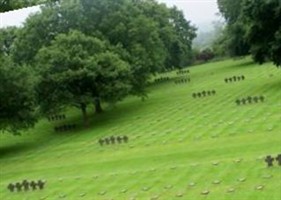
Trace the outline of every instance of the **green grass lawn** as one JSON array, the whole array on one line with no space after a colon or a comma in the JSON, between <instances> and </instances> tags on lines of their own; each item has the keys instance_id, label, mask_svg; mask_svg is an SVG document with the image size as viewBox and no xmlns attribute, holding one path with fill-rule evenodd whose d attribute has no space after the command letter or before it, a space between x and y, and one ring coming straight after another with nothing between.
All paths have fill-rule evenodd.
<instances>
[{"instance_id":1,"label":"green grass lawn","mask_svg":"<svg viewBox=\"0 0 281 200\"><path fill-rule=\"evenodd\" d=\"M248 58L240 60L230 60L211 63L190 68L191 83L175 85L174 80L177 76L175 71L161 76L169 76L172 80L149 87L149 98L142 102L139 98L131 97L118 104L113 108L106 108L106 112L99 116L91 115L91 127L83 128L79 111L73 110L68 112L66 121L79 124L78 130L67 133L55 133L52 128L62 122L50 122L43 120L32 130L20 136L0 135L0 200L33 200L42 199L55 200L60 199L75 200L80 199L97 200L161 199L168 200L178 199L205 200L281 200L281 167L275 162L273 168L267 168L263 156L270 155L275 156L281 152L281 70L270 64L260 66L253 63ZM47 181L45 189L33 191L10 193L6 187L11 182L23 181L23 179L32 180L43 179ZM106 145L102 147L97 142L99 138L111 136L126 135L130 138L127 144ZM236 106L235 99L258 95L265 95L265 102L247 105ZM217 95L208 97L193 99L192 92L200 92L204 90L217 90ZM234 76L243 75L247 78L241 82L224 83L224 78ZM209 191L209 195L201 195L202 191ZM258 186L263 186L263 190L257 190ZM235 191L229 192L231 188Z\"/></svg>"}]
</instances>

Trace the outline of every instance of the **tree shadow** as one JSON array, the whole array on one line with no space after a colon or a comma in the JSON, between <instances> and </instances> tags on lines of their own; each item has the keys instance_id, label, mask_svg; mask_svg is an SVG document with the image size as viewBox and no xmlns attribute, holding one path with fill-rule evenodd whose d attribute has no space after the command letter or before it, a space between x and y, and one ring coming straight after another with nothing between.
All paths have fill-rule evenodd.
<instances>
[{"instance_id":1,"label":"tree shadow","mask_svg":"<svg viewBox=\"0 0 281 200\"><path fill-rule=\"evenodd\" d=\"M255 65L255 68L257 64L253 61L251 60L249 61L238 64L231 65L230 68L240 68L252 66L253 68ZM258 65L261 66L263 65Z\"/></svg>"},{"instance_id":2,"label":"tree shadow","mask_svg":"<svg viewBox=\"0 0 281 200\"><path fill-rule=\"evenodd\" d=\"M33 148L33 145L29 143L26 143L22 144L15 144L8 146L0 147L0 159L1 159L8 156L21 153L25 151Z\"/></svg>"}]
</instances>

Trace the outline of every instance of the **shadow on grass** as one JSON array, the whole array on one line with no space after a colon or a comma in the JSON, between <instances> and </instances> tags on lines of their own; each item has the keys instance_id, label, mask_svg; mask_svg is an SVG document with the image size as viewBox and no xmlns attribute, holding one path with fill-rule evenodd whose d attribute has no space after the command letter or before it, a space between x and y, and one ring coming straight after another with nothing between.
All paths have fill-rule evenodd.
<instances>
[{"instance_id":1,"label":"shadow on grass","mask_svg":"<svg viewBox=\"0 0 281 200\"><path fill-rule=\"evenodd\" d=\"M144 102L137 98L125 103L121 102L111 109L105 108L104 112L100 114L95 114L92 109L88 109L89 124L86 128L84 125L81 114L79 110L70 110L71 115L66 120L61 122L61 124L67 123L68 124L76 124L77 128L74 130L63 132L55 132L53 128L59 124L54 124L43 121L39 122L38 126L32 130L28 130L32 133L30 139L28 135L25 142L11 144L9 145L0 146L0 160L9 157L16 155L22 155L28 152L33 151L37 151L41 149L47 149L51 145L59 145L67 141L84 135L89 133L89 131L96 136L104 133L101 131L95 131L95 130L107 127L114 127L118 126L120 122L123 122L123 119L128 119L128 115L131 118L135 118L139 111L147 106L146 101L149 101L149 99ZM42 134L34 134L39 132Z\"/></svg>"},{"instance_id":2,"label":"shadow on grass","mask_svg":"<svg viewBox=\"0 0 281 200\"><path fill-rule=\"evenodd\" d=\"M74 114L61 124L67 123L65 124L75 124L77 125L76 129L70 131L60 132L56 132L51 129L48 135L40 139L44 146L48 145L48 141L56 139L63 141L65 137L66 138L74 137L78 137L83 135L83 133L90 131L95 134L94 136L100 135L94 131L101 128L109 127L118 126L120 121L123 119L128 119L127 116L134 118L135 114L137 114L140 109L146 108L146 101L149 101L149 99L143 102L139 99L136 98L130 103L123 104L123 102L121 102L112 108L104 106L104 112L97 114L93 113L93 108L88 108L88 124L89 125L85 126L79 109L72 110L73 113ZM49 124L49 127L56 125Z\"/></svg>"},{"instance_id":3,"label":"shadow on grass","mask_svg":"<svg viewBox=\"0 0 281 200\"><path fill-rule=\"evenodd\" d=\"M232 68L236 68L251 67L249 66L253 67L262 66L257 64L253 61L251 60L249 61L243 62L239 64L230 65L229 67Z\"/></svg>"},{"instance_id":4,"label":"shadow on grass","mask_svg":"<svg viewBox=\"0 0 281 200\"><path fill-rule=\"evenodd\" d=\"M33 145L29 143L24 143L26 144L15 144L8 146L0 147L0 159L1 159L8 156L21 153L28 150L33 148Z\"/></svg>"}]
</instances>

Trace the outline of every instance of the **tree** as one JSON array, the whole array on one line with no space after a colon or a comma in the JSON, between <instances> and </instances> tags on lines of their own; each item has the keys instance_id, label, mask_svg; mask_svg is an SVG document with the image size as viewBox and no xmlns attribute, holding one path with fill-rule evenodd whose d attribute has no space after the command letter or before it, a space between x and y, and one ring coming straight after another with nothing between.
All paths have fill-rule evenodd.
<instances>
[{"instance_id":1,"label":"tree","mask_svg":"<svg viewBox=\"0 0 281 200\"><path fill-rule=\"evenodd\" d=\"M63 7L58 4L49 4L41 6L41 12L38 12L28 17L24 24L24 27L19 30L17 34L17 38L15 39L13 48L12 57L15 62L19 64L26 64L33 65L35 57L39 50L44 46L48 46L51 42L58 34L63 33L68 33L71 29L75 29L79 30L79 26L77 21L82 21L77 12L78 7L72 7L73 3L68 3L70 4Z\"/></svg>"},{"instance_id":2,"label":"tree","mask_svg":"<svg viewBox=\"0 0 281 200\"><path fill-rule=\"evenodd\" d=\"M37 104L35 96L34 86L36 81L36 78L30 68L22 66L22 67L17 66L13 63L9 57L0 54L0 114L0 130L10 132L14 134L19 134L20 130L32 127L37 120L37 116L36 112L37 108Z\"/></svg>"},{"instance_id":3,"label":"tree","mask_svg":"<svg viewBox=\"0 0 281 200\"><path fill-rule=\"evenodd\" d=\"M236 23L239 19L241 13L241 9L243 4L243 0L234 0L236 1L230 0L217 0L219 10L222 15L225 19L227 23L228 24L232 24Z\"/></svg>"},{"instance_id":4,"label":"tree","mask_svg":"<svg viewBox=\"0 0 281 200\"><path fill-rule=\"evenodd\" d=\"M226 47L231 50L229 55L235 56L248 55L246 54L251 53L254 60L261 64L270 59L277 66L281 66L281 27L281 4L280 0L239 0L235 1L229 0L218 0L219 7L220 11L227 21L227 28L225 34Z\"/></svg>"},{"instance_id":5,"label":"tree","mask_svg":"<svg viewBox=\"0 0 281 200\"><path fill-rule=\"evenodd\" d=\"M156 72L162 71L173 66L182 67L190 63L192 59L191 55L192 53L191 48L192 40L195 36L195 28L184 18L183 13L174 8L172 9L168 8L163 4L159 5L156 1L152 0L139 1L125 0L118 0L114 1L106 0L97 0L93 1L87 0L79 1L62 1L56 4L50 4L42 6L42 12L34 15L28 19L15 42L13 58L18 63L27 63L32 64L37 53L41 47L50 45L55 36L61 33L67 33L70 29L78 30L87 35L108 41L114 48L114 52L119 55L121 59L129 63L131 67L133 77L132 79L133 87L132 94L141 96L145 96L145 88L149 77Z\"/></svg>"},{"instance_id":6,"label":"tree","mask_svg":"<svg viewBox=\"0 0 281 200\"><path fill-rule=\"evenodd\" d=\"M246 31L246 27L244 23L240 21L242 21L241 17L243 6L243 1L245 0L218 0L218 5L220 12L225 19L227 24L224 31L223 30L223 35L218 38L216 42L215 40L215 45L214 49L218 50L222 48L229 55L233 57L249 55L249 44L247 40L245 38ZM223 55L224 53L220 51Z\"/></svg>"},{"instance_id":7,"label":"tree","mask_svg":"<svg viewBox=\"0 0 281 200\"><path fill-rule=\"evenodd\" d=\"M129 92L131 87L130 82L131 78L130 69L127 63L121 60L118 55L108 50L106 43L96 38L84 34L78 31L71 31L66 34L60 34L52 41L50 46L41 48L36 58L39 72L41 76L39 85L37 89L39 95L40 103L43 113L61 109L66 106L74 106L81 109L85 124L87 124L87 107L90 103L94 103L97 113L103 111L99 102L104 101L114 103L123 99Z\"/></svg>"},{"instance_id":8,"label":"tree","mask_svg":"<svg viewBox=\"0 0 281 200\"><path fill-rule=\"evenodd\" d=\"M274 62L274 65L281 66L281 12L281 4L280 0L266 0L268 1L260 0L256 0L252 1L246 0L245 1L242 14L243 21L247 26L247 31L246 38L249 43L251 47L251 52L253 57L255 61L261 64L268 60L268 59Z\"/></svg>"},{"instance_id":9,"label":"tree","mask_svg":"<svg viewBox=\"0 0 281 200\"><path fill-rule=\"evenodd\" d=\"M12 46L16 37L17 37L17 33L18 29L17 27L8 27L6 28L1 28L0 31L0 54L7 56L11 55L12 51Z\"/></svg>"},{"instance_id":10,"label":"tree","mask_svg":"<svg viewBox=\"0 0 281 200\"><path fill-rule=\"evenodd\" d=\"M178 67L182 67L191 64L192 58L192 42L193 40L196 36L196 28L191 25L189 21L186 20L182 11L179 11L176 7L172 7L170 11L171 13L170 22L172 25L176 33L176 38L177 38L172 44L172 50L169 54L176 59L179 54L179 60ZM173 62L176 63L175 59ZM174 66L177 67L177 65Z\"/></svg>"},{"instance_id":11,"label":"tree","mask_svg":"<svg viewBox=\"0 0 281 200\"><path fill-rule=\"evenodd\" d=\"M0 0L0 12L5 12L14 10L19 9L20 9L37 5L39 5L44 3L55 2L59 0L30 0L26 1L18 0Z\"/></svg>"}]
</instances>

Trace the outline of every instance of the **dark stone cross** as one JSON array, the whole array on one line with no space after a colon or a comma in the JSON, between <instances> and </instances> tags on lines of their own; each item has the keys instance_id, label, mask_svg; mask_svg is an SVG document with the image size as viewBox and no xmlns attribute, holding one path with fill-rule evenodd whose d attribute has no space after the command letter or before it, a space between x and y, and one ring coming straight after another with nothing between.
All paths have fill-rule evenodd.
<instances>
[{"instance_id":1,"label":"dark stone cross","mask_svg":"<svg viewBox=\"0 0 281 200\"><path fill-rule=\"evenodd\" d=\"M104 140L107 145L111 144L110 143L110 139L109 138L105 138Z\"/></svg>"},{"instance_id":2,"label":"dark stone cross","mask_svg":"<svg viewBox=\"0 0 281 200\"><path fill-rule=\"evenodd\" d=\"M242 104L241 103L241 102L238 98L236 101L237 106L238 105Z\"/></svg>"},{"instance_id":3,"label":"dark stone cross","mask_svg":"<svg viewBox=\"0 0 281 200\"><path fill-rule=\"evenodd\" d=\"M277 161L279 166L281 166L281 154L280 154L276 157L276 161Z\"/></svg>"},{"instance_id":4,"label":"dark stone cross","mask_svg":"<svg viewBox=\"0 0 281 200\"><path fill-rule=\"evenodd\" d=\"M10 191L10 192L14 192L15 188L15 185L11 183L9 183L7 187Z\"/></svg>"},{"instance_id":5,"label":"dark stone cross","mask_svg":"<svg viewBox=\"0 0 281 200\"><path fill-rule=\"evenodd\" d=\"M15 184L15 186L17 189L17 191L21 191L22 189L22 184L18 182Z\"/></svg>"},{"instance_id":6,"label":"dark stone cross","mask_svg":"<svg viewBox=\"0 0 281 200\"><path fill-rule=\"evenodd\" d=\"M99 141L98 141L101 146L103 146L104 142L104 140L103 139L99 139Z\"/></svg>"},{"instance_id":7,"label":"dark stone cross","mask_svg":"<svg viewBox=\"0 0 281 200\"><path fill-rule=\"evenodd\" d=\"M37 184L40 190L44 189L45 183L45 181L39 180L38 179Z\"/></svg>"},{"instance_id":8,"label":"dark stone cross","mask_svg":"<svg viewBox=\"0 0 281 200\"><path fill-rule=\"evenodd\" d=\"M203 91L202 94L204 98L206 95L206 91Z\"/></svg>"},{"instance_id":9,"label":"dark stone cross","mask_svg":"<svg viewBox=\"0 0 281 200\"><path fill-rule=\"evenodd\" d=\"M256 103L258 103L259 99L259 97L255 96L254 98L253 96L253 101Z\"/></svg>"},{"instance_id":10,"label":"dark stone cross","mask_svg":"<svg viewBox=\"0 0 281 200\"><path fill-rule=\"evenodd\" d=\"M116 139L119 144L122 142L122 138L119 136L118 135Z\"/></svg>"},{"instance_id":11,"label":"dark stone cross","mask_svg":"<svg viewBox=\"0 0 281 200\"><path fill-rule=\"evenodd\" d=\"M123 136L123 139L126 144L128 141L129 140L127 136Z\"/></svg>"},{"instance_id":12,"label":"dark stone cross","mask_svg":"<svg viewBox=\"0 0 281 200\"><path fill-rule=\"evenodd\" d=\"M251 105L252 101L252 97L248 96L247 99L249 104L250 103Z\"/></svg>"},{"instance_id":13,"label":"dark stone cross","mask_svg":"<svg viewBox=\"0 0 281 200\"><path fill-rule=\"evenodd\" d=\"M33 181L30 182L30 188L31 186L32 190L36 190L37 184Z\"/></svg>"},{"instance_id":14,"label":"dark stone cross","mask_svg":"<svg viewBox=\"0 0 281 200\"><path fill-rule=\"evenodd\" d=\"M243 98L242 101L241 99L242 104L246 104L247 100Z\"/></svg>"},{"instance_id":15,"label":"dark stone cross","mask_svg":"<svg viewBox=\"0 0 281 200\"><path fill-rule=\"evenodd\" d=\"M25 191L29 190L29 182L27 180L23 180L22 183L22 185Z\"/></svg>"},{"instance_id":16,"label":"dark stone cross","mask_svg":"<svg viewBox=\"0 0 281 200\"><path fill-rule=\"evenodd\" d=\"M115 144L115 138L116 137L112 136L110 138L111 143L114 144Z\"/></svg>"},{"instance_id":17,"label":"dark stone cross","mask_svg":"<svg viewBox=\"0 0 281 200\"><path fill-rule=\"evenodd\" d=\"M273 165L274 158L272 158L269 154L267 157L266 155L265 161L268 165L268 167L272 167Z\"/></svg>"}]
</instances>

